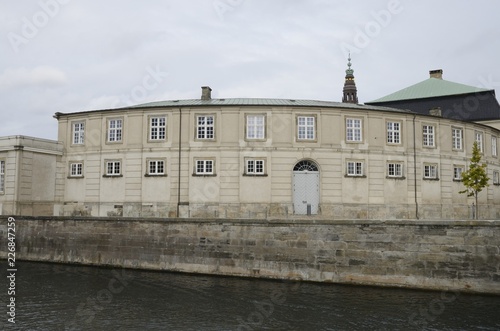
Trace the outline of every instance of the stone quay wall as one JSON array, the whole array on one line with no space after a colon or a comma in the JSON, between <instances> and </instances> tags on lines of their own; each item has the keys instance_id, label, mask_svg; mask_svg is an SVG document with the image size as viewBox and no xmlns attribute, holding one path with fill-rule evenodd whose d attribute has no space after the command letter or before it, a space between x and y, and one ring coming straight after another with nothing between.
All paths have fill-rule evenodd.
<instances>
[{"instance_id":1,"label":"stone quay wall","mask_svg":"<svg viewBox=\"0 0 500 331\"><path fill-rule=\"evenodd\" d=\"M329 221L312 219L298 220L156 219L94 218L16 217L16 260L24 260L160 270L192 273L338 283L486 293L500 295L500 221L360 220ZM0 258L7 259L7 217L0 216Z\"/></svg>"}]
</instances>

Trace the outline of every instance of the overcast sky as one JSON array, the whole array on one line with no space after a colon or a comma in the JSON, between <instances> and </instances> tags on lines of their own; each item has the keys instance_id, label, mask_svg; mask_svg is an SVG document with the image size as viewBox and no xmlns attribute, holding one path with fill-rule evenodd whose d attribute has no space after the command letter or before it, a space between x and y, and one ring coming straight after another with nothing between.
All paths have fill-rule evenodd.
<instances>
[{"instance_id":1,"label":"overcast sky","mask_svg":"<svg viewBox=\"0 0 500 331\"><path fill-rule=\"evenodd\" d=\"M202 86L211 86L213 98L284 98L341 101L348 49L351 53L360 103L365 103L426 79L430 69L444 69L444 79L478 87L500 90L500 1L482 0L471 1L465 0L375 0L356 1L340 0L99 0L0 1L0 136L25 135L57 140L57 121L52 117L55 112L72 112L119 107L151 101L200 98Z\"/></svg>"}]
</instances>

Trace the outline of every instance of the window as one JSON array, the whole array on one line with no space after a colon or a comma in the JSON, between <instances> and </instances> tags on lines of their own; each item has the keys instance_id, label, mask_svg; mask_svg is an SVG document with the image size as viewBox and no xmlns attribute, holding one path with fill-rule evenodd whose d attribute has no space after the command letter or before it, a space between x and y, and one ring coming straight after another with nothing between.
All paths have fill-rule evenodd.
<instances>
[{"instance_id":1,"label":"window","mask_svg":"<svg viewBox=\"0 0 500 331\"><path fill-rule=\"evenodd\" d=\"M387 166L387 177L399 178L403 177L403 164L401 163L388 163Z\"/></svg>"},{"instance_id":2,"label":"window","mask_svg":"<svg viewBox=\"0 0 500 331\"><path fill-rule=\"evenodd\" d=\"M148 172L147 174L151 176L158 176L165 175L165 161L163 160L149 160L148 163Z\"/></svg>"},{"instance_id":3,"label":"window","mask_svg":"<svg viewBox=\"0 0 500 331\"><path fill-rule=\"evenodd\" d=\"M198 175L213 175L214 173L214 161L212 160L196 160L196 165L195 174Z\"/></svg>"},{"instance_id":4,"label":"window","mask_svg":"<svg viewBox=\"0 0 500 331\"><path fill-rule=\"evenodd\" d=\"M265 139L265 116L263 115L248 115L246 118L246 138L249 139Z\"/></svg>"},{"instance_id":5,"label":"window","mask_svg":"<svg viewBox=\"0 0 500 331\"><path fill-rule=\"evenodd\" d=\"M483 152L483 136L482 132L475 131L475 140L477 143L478 149L479 147L480 152Z\"/></svg>"},{"instance_id":6,"label":"window","mask_svg":"<svg viewBox=\"0 0 500 331\"><path fill-rule=\"evenodd\" d=\"M73 123L73 144L77 145L81 145L84 144L84 132L85 126L84 122L79 122L77 123Z\"/></svg>"},{"instance_id":7,"label":"window","mask_svg":"<svg viewBox=\"0 0 500 331\"><path fill-rule=\"evenodd\" d=\"M247 159L246 161L246 165L245 174L250 175L264 175L265 173L264 167L265 161L262 159Z\"/></svg>"},{"instance_id":8,"label":"window","mask_svg":"<svg viewBox=\"0 0 500 331\"><path fill-rule=\"evenodd\" d=\"M454 166L453 179L455 181L460 181L462 180L462 176L461 176L464 169L463 166Z\"/></svg>"},{"instance_id":9,"label":"window","mask_svg":"<svg viewBox=\"0 0 500 331\"><path fill-rule=\"evenodd\" d=\"M435 133L434 126L428 125L423 125L423 146L428 147L434 147L434 141Z\"/></svg>"},{"instance_id":10,"label":"window","mask_svg":"<svg viewBox=\"0 0 500 331\"><path fill-rule=\"evenodd\" d=\"M152 141L166 140L166 117L150 117L150 134L149 139Z\"/></svg>"},{"instance_id":11,"label":"window","mask_svg":"<svg viewBox=\"0 0 500 331\"><path fill-rule=\"evenodd\" d=\"M492 136L491 139L491 149L492 149L491 153L494 157L498 156L497 145L497 138L496 136Z\"/></svg>"},{"instance_id":12,"label":"window","mask_svg":"<svg viewBox=\"0 0 500 331\"><path fill-rule=\"evenodd\" d=\"M401 138L401 133L400 128L401 124L398 122L387 122L387 143L392 144L399 144L401 143L400 136Z\"/></svg>"},{"instance_id":13,"label":"window","mask_svg":"<svg viewBox=\"0 0 500 331\"><path fill-rule=\"evenodd\" d=\"M316 138L315 131L315 117L298 116L297 120L298 134L298 139L301 140L313 140Z\"/></svg>"},{"instance_id":14,"label":"window","mask_svg":"<svg viewBox=\"0 0 500 331\"><path fill-rule=\"evenodd\" d=\"M1 160L3 161L0 161L0 192L5 192L5 161Z\"/></svg>"},{"instance_id":15,"label":"window","mask_svg":"<svg viewBox=\"0 0 500 331\"><path fill-rule=\"evenodd\" d=\"M71 163L70 166L70 177L83 177L83 163Z\"/></svg>"},{"instance_id":16,"label":"window","mask_svg":"<svg viewBox=\"0 0 500 331\"><path fill-rule=\"evenodd\" d=\"M493 184L496 185L500 185L500 173L497 171L493 171Z\"/></svg>"},{"instance_id":17,"label":"window","mask_svg":"<svg viewBox=\"0 0 500 331\"><path fill-rule=\"evenodd\" d=\"M350 118L346 119L346 137L347 141L352 142L361 142L362 138L361 119L348 119Z\"/></svg>"},{"instance_id":18,"label":"window","mask_svg":"<svg viewBox=\"0 0 500 331\"><path fill-rule=\"evenodd\" d=\"M424 179L437 179L437 165L433 164L425 164L424 167Z\"/></svg>"},{"instance_id":19,"label":"window","mask_svg":"<svg viewBox=\"0 0 500 331\"><path fill-rule=\"evenodd\" d=\"M463 142L462 144L463 136L463 130L459 128L452 128L452 149L457 150L462 150L463 148Z\"/></svg>"},{"instance_id":20,"label":"window","mask_svg":"<svg viewBox=\"0 0 500 331\"><path fill-rule=\"evenodd\" d=\"M363 162L350 161L348 162L347 163L347 176L363 176Z\"/></svg>"},{"instance_id":21,"label":"window","mask_svg":"<svg viewBox=\"0 0 500 331\"><path fill-rule=\"evenodd\" d=\"M106 164L106 176L120 176L121 174L121 162L119 161L107 161Z\"/></svg>"},{"instance_id":22,"label":"window","mask_svg":"<svg viewBox=\"0 0 500 331\"><path fill-rule=\"evenodd\" d=\"M209 115L205 116L197 116L197 139L213 139L215 138L214 131L214 116L212 115Z\"/></svg>"},{"instance_id":23,"label":"window","mask_svg":"<svg viewBox=\"0 0 500 331\"><path fill-rule=\"evenodd\" d=\"M108 122L108 142L118 142L122 141L122 136L123 130L122 132L123 126L123 120L121 119L110 119Z\"/></svg>"}]
</instances>

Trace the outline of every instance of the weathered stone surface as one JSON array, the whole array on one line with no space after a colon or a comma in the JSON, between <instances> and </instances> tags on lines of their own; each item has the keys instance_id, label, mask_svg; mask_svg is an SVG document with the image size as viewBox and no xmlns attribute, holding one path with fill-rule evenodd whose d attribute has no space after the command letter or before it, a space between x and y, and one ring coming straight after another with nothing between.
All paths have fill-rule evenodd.
<instances>
[{"instance_id":1,"label":"weathered stone surface","mask_svg":"<svg viewBox=\"0 0 500 331\"><path fill-rule=\"evenodd\" d=\"M18 259L126 267L241 276L307 280L312 281L454 290L500 294L500 221L478 221L356 220L279 220L175 219L164 220L156 219L90 218L65 219L61 218L18 218L16 222L16 255ZM0 217L0 245L7 247L7 217ZM6 258L8 253L4 249L0 254L0 258Z\"/></svg>"}]
</instances>

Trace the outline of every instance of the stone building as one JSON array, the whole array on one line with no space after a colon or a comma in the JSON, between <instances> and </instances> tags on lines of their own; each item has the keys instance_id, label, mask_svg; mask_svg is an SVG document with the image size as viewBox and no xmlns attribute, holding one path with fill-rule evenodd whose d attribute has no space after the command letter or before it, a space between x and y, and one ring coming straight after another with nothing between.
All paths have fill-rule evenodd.
<instances>
[{"instance_id":1,"label":"stone building","mask_svg":"<svg viewBox=\"0 0 500 331\"><path fill-rule=\"evenodd\" d=\"M349 63L344 91L344 103L308 100L274 99L212 99L210 87L203 87L201 99L153 102L126 108L56 114L59 124L59 139L64 145L63 165L65 182L61 205L61 215L79 215L149 217L283 218L304 215L341 219L430 218L463 219L469 217L471 201L458 191L463 189L459 175L466 169L474 140L480 143L492 183L480 196L480 218L498 218L500 214L499 162L497 144L500 131L492 127L470 122L393 108L358 104L353 72Z\"/></svg>"},{"instance_id":2,"label":"stone building","mask_svg":"<svg viewBox=\"0 0 500 331\"><path fill-rule=\"evenodd\" d=\"M22 136L0 137L0 214L5 215L49 216L54 214L55 209L60 204L55 202L62 196L63 183L61 174L57 172L57 167L61 162L63 150L63 145L55 141Z\"/></svg>"}]
</instances>

